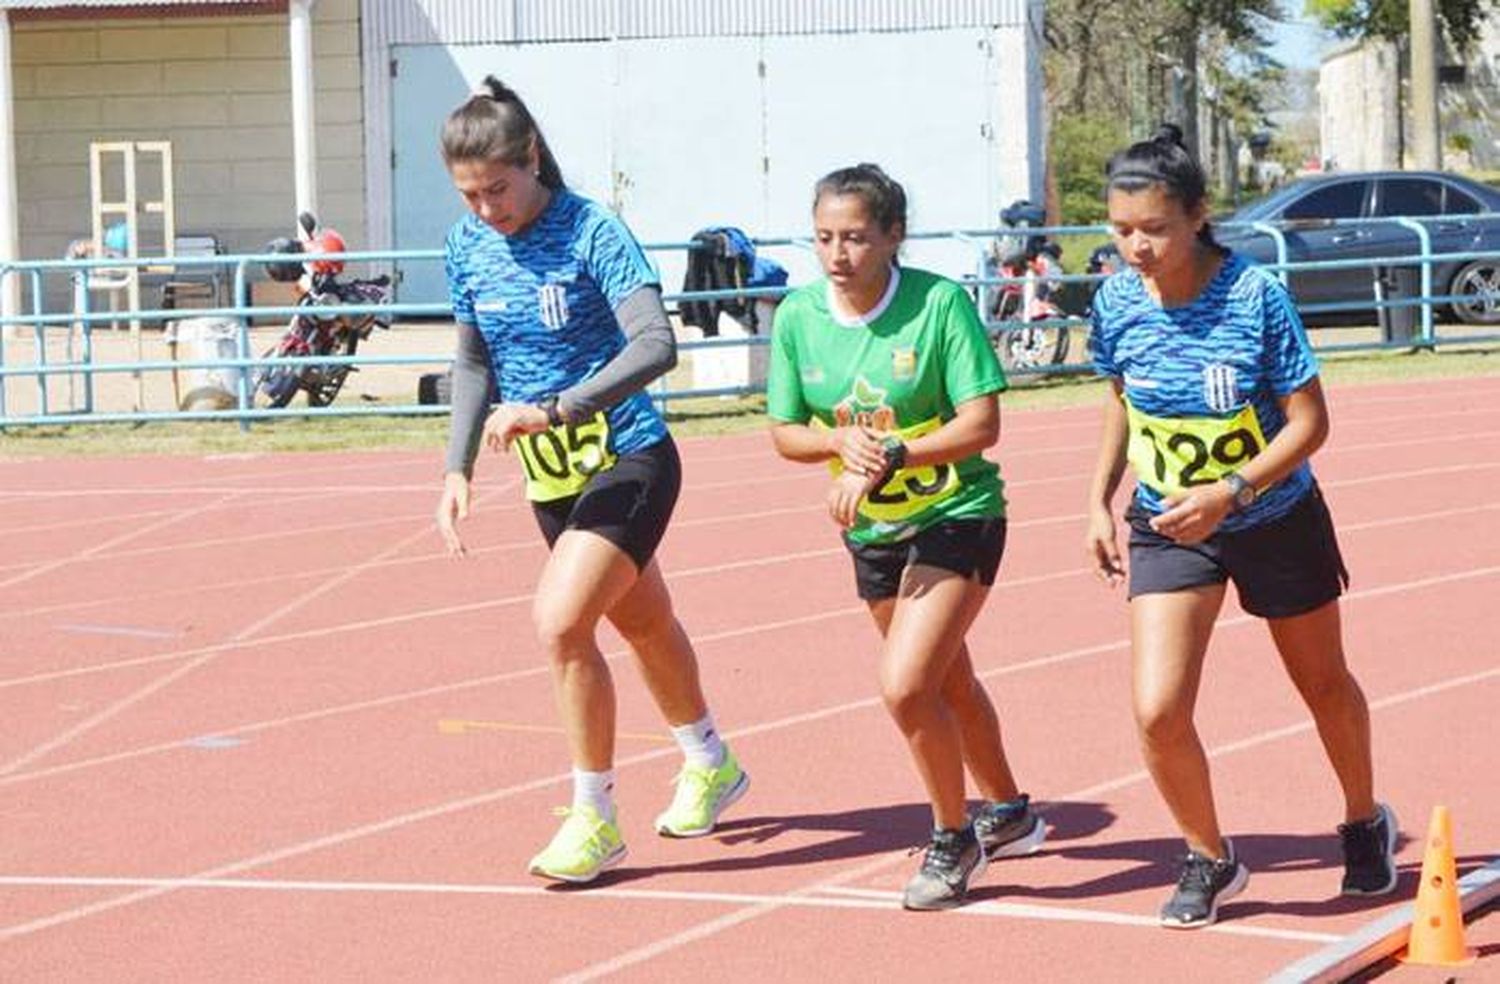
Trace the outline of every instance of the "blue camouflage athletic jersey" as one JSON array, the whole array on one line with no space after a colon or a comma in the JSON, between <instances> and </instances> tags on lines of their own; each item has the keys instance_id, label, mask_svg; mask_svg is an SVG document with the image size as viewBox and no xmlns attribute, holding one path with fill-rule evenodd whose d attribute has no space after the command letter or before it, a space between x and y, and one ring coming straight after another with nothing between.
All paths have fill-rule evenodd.
<instances>
[{"instance_id":1,"label":"blue camouflage athletic jersey","mask_svg":"<svg viewBox=\"0 0 1500 984\"><path fill-rule=\"evenodd\" d=\"M515 236L504 236L470 212L452 227L446 241L446 271L455 320L477 326L486 343L503 400L534 403L593 376L623 349L627 341L613 311L624 298L644 286L660 286L658 277L626 226L605 208L564 188L558 190L534 224ZM657 444L667 433L664 421L645 392L638 392L607 410L611 450L621 455Z\"/></svg>"},{"instance_id":2,"label":"blue camouflage athletic jersey","mask_svg":"<svg viewBox=\"0 0 1500 984\"><path fill-rule=\"evenodd\" d=\"M1137 477L1136 502L1150 514L1164 511L1162 486L1181 488L1214 480L1260 451L1287 423L1279 401L1315 378L1319 369L1299 316L1285 287L1270 273L1232 252L1198 298L1186 306L1165 308L1149 294L1139 273L1127 269L1104 280L1092 303L1091 354L1099 375L1121 379L1130 423L1131 463ZM1290 476L1268 489L1246 510L1228 515L1219 528L1228 531L1258 526L1286 514L1310 489L1314 478L1306 460Z\"/></svg>"}]
</instances>

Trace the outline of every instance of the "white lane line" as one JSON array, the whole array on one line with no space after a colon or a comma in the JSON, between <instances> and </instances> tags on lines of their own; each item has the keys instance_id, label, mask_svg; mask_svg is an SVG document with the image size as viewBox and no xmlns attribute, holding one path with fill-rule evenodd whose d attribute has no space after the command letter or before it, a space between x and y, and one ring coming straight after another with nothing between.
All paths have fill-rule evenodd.
<instances>
[{"instance_id":1,"label":"white lane line","mask_svg":"<svg viewBox=\"0 0 1500 984\"><path fill-rule=\"evenodd\" d=\"M1322 486L1329 489L1374 482L1497 467L1495 463L1483 463L1401 472L1391 472L1345 480L1323 481ZM819 504L686 519L675 523L672 528L700 526L805 512L814 513L824 508ZM87 599L71 603L0 613L0 619L99 604L99 599ZM1070 513L1062 515L1012 523L1012 529L1079 521L1085 518L1083 514ZM470 552L477 555L498 551L535 548L539 542L533 538L476 548ZM370 522L296 531L298 536L335 529L340 530L358 529L400 520L379 520ZM441 551L382 562L376 566L419 563L443 557ZM1084 472L1055 478L1009 483L1010 488L1068 481L1085 477ZM263 535L212 540L214 546L238 544ZM105 555L106 558L131 556L140 553L159 552L162 548L145 548L139 551L126 551ZM230 585L263 583L276 577L229 583ZM201 585L185 591L191 593L207 589ZM519 507L491 507L491 512ZM129 596L115 599L118 603L130 600ZM1393 523L1404 522L1403 518L1396 518ZM333 572L343 568L328 568ZM0 573L7 569L0 565ZM1340 525L1340 529L1353 528Z\"/></svg>"},{"instance_id":2,"label":"white lane line","mask_svg":"<svg viewBox=\"0 0 1500 984\"><path fill-rule=\"evenodd\" d=\"M1005 902L995 900L983 900L967 904L954 912L968 915L1001 916L1043 921L1082 922L1145 927L1158 931L1162 925L1157 917L1072 906L1043 905ZM1282 939L1304 942L1327 942L1343 938L1336 934L1280 929L1229 923L1216 923L1204 929L1226 934ZM881 901L883 907L889 910L900 904L901 893L836 885L822 889L823 893L843 898L858 898Z\"/></svg>"},{"instance_id":3,"label":"white lane line","mask_svg":"<svg viewBox=\"0 0 1500 984\"><path fill-rule=\"evenodd\" d=\"M227 728L214 729L214 734L227 737L254 734L279 728L393 705L409 701L550 674L550 668L543 665L454 682ZM0 786L62 774L164 752L179 750L190 739L184 738L0 778ZM693 642L698 645L751 635L756 635L824 621L867 614L863 605L844 608L771 622L763 622L723 631L695 635ZM628 648L604 654L607 661L616 661L630 654Z\"/></svg>"},{"instance_id":4,"label":"white lane line","mask_svg":"<svg viewBox=\"0 0 1500 984\"><path fill-rule=\"evenodd\" d=\"M9 587L68 566L102 553L115 545L145 536L172 525L184 522L234 499L234 494L222 496L214 502L192 509L177 512L154 523L148 524L66 556L33 566L21 573L0 581L0 588Z\"/></svg>"},{"instance_id":5,"label":"white lane line","mask_svg":"<svg viewBox=\"0 0 1500 984\"><path fill-rule=\"evenodd\" d=\"M500 681L540 675L546 672L546 667L536 667L507 674L494 675L435 688L427 688L404 695L397 695L289 717L228 730L225 734L240 734L275 726L318 719L336 714L348 713L451 690L458 690ZM0 771L0 784L48 776L179 748L183 742L175 741L86 760L65 764L49 769L16 774L20 768L34 759L35 755L11 763ZM756 625L720 633L705 634L697 640L705 643L720 639L828 618L858 615L863 609L853 607L782 622ZM1071 651L983 672L982 677L1031 669L1121 647L1117 642L1103 646ZM1351 594L1350 598L1372 597L1394 592L1449 583L1475 576L1475 572L1461 572L1453 575L1443 575L1384 588L1367 589ZM194 669L214 653L225 651L226 647L219 647L195 660L184 669L166 678L106 712L112 715ZM1086 575L1084 569L1071 569L1032 577L1001 582L999 588L1009 588ZM1447 516L1452 513L1473 511L1466 509L1406 517L1407 521ZM1220 621L1221 625L1238 624L1252 620L1244 615ZM91 720L77 727L94 727L98 722ZM528 595L509 599L518 602L530 599ZM802 721L816 720L826 714L819 713ZM834 708L833 713L843 713L851 707ZM1478 569L1481 576L1494 569ZM872 700L862 703L871 707L877 702ZM624 653L608 654L612 660ZM75 732L68 732L66 738L76 737ZM50 750L54 745L48 744L43 750ZM727 565L716 565L714 569L721 569ZM736 561L731 567L745 563Z\"/></svg>"},{"instance_id":6,"label":"white lane line","mask_svg":"<svg viewBox=\"0 0 1500 984\"><path fill-rule=\"evenodd\" d=\"M283 717L214 730L214 734L223 736L244 735L393 705L409 701L549 674L551 669L543 665L499 674L492 674ZM42 778L180 749L194 740L190 737L0 777L0 786ZM777 621L756 623L732 629L694 634L693 641L698 645L867 614L864 606L852 606ZM1090 654L1091 649L1055 655L987 671L985 675L1023 671ZM997 589L1085 576L1090 572L1077 568L996 584ZM615 661L629 655L629 650L617 650L603 655L607 661Z\"/></svg>"},{"instance_id":7,"label":"white lane line","mask_svg":"<svg viewBox=\"0 0 1500 984\"><path fill-rule=\"evenodd\" d=\"M288 530L263 531L252 534L196 540L191 544L171 544L107 552L108 543L87 552L89 559L104 560L180 552L187 549L214 550L261 541L364 529L427 519L427 512L414 512L397 516ZM1321 484L1329 488L1446 474L1500 467L1491 461L1385 473L1340 481L1326 481ZM1324 448L1320 456L1356 451L1386 449L1496 436L1498 431L1475 432ZM822 480L822 472L805 469L780 475L688 485L684 492L785 483L809 484L813 478ZM705 525L800 512L814 512L824 507L815 503L811 505L689 519L674 523L673 528ZM1081 480L1088 477L1089 472L1071 472L1063 475L1007 481L1007 489L1031 488ZM513 512L524 508L525 504L508 503L489 507L488 513ZM13 570L28 570L32 563L0 565L0 574ZM307 497L321 496L324 492L316 492ZM505 544L509 547L525 544Z\"/></svg>"},{"instance_id":8,"label":"white lane line","mask_svg":"<svg viewBox=\"0 0 1500 984\"><path fill-rule=\"evenodd\" d=\"M277 496L290 495L301 497L358 495L363 494L378 495L400 493L440 494L441 487L430 483L406 485L367 485L327 486L320 485L286 486L270 489L258 483L246 486L133 486L97 487L82 489L0 489L0 494L25 498L51 498L66 499L106 497L117 498L132 495L247 495L272 493Z\"/></svg>"},{"instance_id":9,"label":"white lane line","mask_svg":"<svg viewBox=\"0 0 1500 984\"><path fill-rule=\"evenodd\" d=\"M167 639L180 637L184 632L178 630L163 630L126 626L66 623L55 626L58 631L87 634L152 639Z\"/></svg>"},{"instance_id":10,"label":"white lane line","mask_svg":"<svg viewBox=\"0 0 1500 984\"><path fill-rule=\"evenodd\" d=\"M171 670L160 677L124 696L90 717L78 722L51 738L34 746L0 766L0 777L13 774L30 764L63 747L175 683L218 657L220 652L205 653ZM229 641L233 645L251 639L270 625L303 608L364 572L372 562L357 564L311 588L300 592L290 601L238 631ZM422 529L403 538L375 555L373 562L398 553L413 543L432 535L430 530Z\"/></svg>"},{"instance_id":11,"label":"white lane line","mask_svg":"<svg viewBox=\"0 0 1500 984\"><path fill-rule=\"evenodd\" d=\"M297 843L188 875L192 879L225 877L429 820L571 782L571 771L438 804ZM858 881L907 859L904 851L894 855L886 855L839 874L700 925L656 943L620 955L608 963L609 971L644 961L793 903L787 900L804 897L832 886ZM174 892L171 886L158 885L0 928L0 940L18 937ZM733 739L780 729L846 711L873 707L881 702L877 697L726 732L726 738ZM1467 684L1474 678L1467 675L1398 694L1370 703L1373 710ZM1144 770L1060 796L1059 800L1082 800L1105 790L1144 781ZM680 753L674 748L660 748L616 760L617 770ZM1422 586L1500 573L1500 567L1490 567L1413 583ZM1128 648L1129 638L1072 652L1079 654ZM1349 593L1348 600L1404 590L1393 584L1382 590ZM1249 623L1260 620L1244 615L1218 621L1216 627ZM1062 660L1065 653L1030 661L1031 665L1045 665ZM1254 735L1233 744L1235 752L1256 743ZM1282 737L1295 732L1280 728L1261 733ZM979 674L984 678L1015 670L1007 667ZM1227 753L1217 746L1207 753L1213 758ZM1487 673L1500 677L1500 667Z\"/></svg>"},{"instance_id":12,"label":"white lane line","mask_svg":"<svg viewBox=\"0 0 1500 984\"><path fill-rule=\"evenodd\" d=\"M775 902L763 902L698 925L593 965L560 979L575 984L596 979L653 959L778 909ZM1450 679L1370 701L1371 712L1500 677L1500 665L1487 670ZM1285 738L1311 731L1316 725L1310 720L1295 725L1272 729L1208 749L1209 759L1216 759ZM859 880L904 860L904 855L884 857L846 873L791 892L790 897L798 897ZM1143 769L1062 795L1058 801L1073 801L1090 799L1148 780L1149 774ZM1500 566L1414 583L1412 587L1431 586L1459 578L1500 574ZM1371 597L1410 589L1391 586L1385 590L1377 589L1345 595L1346 599ZM1218 621L1215 628L1261 620L1242 615ZM1121 640L1116 648L1127 649L1130 640Z\"/></svg>"},{"instance_id":13,"label":"white lane line","mask_svg":"<svg viewBox=\"0 0 1500 984\"><path fill-rule=\"evenodd\" d=\"M0 888L160 888L241 892L382 895L497 896L556 900L559 894L542 886L435 882L327 881L255 879L86 876L74 877L9 875L0 877ZM570 900L694 903L717 905L751 905L782 902L791 907L812 908L893 910L899 903L901 893L833 886L816 893L793 897L771 894L680 890L631 889L599 887L567 895ZM1153 917L1071 906L1048 906L984 900L966 905L956 913L969 916L1059 922L1103 924L1160 929L1159 921ZM1222 934L1325 943L1343 938L1334 934L1219 923L1206 929Z\"/></svg>"}]
</instances>

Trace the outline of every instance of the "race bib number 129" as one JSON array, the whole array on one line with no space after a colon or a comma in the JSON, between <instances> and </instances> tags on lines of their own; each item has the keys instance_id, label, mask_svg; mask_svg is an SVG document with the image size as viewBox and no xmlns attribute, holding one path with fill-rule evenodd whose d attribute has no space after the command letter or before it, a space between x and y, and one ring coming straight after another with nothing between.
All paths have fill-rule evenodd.
<instances>
[{"instance_id":1,"label":"race bib number 129","mask_svg":"<svg viewBox=\"0 0 1500 984\"><path fill-rule=\"evenodd\" d=\"M613 466L617 457L609 450L609 426L602 411L586 421L561 425L541 432L521 435L514 442L526 474L526 497L533 501L546 502L579 494L592 476Z\"/></svg>"},{"instance_id":2,"label":"race bib number 129","mask_svg":"<svg viewBox=\"0 0 1500 984\"><path fill-rule=\"evenodd\" d=\"M1127 398L1125 402L1129 432L1127 458L1139 481L1163 495L1172 495L1194 486L1213 484L1264 450L1266 441L1253 406L1248 403L1234 415L1226 418L1193 417L1183 418L1163 418L1144 413L1132 405Z\"/></svg>"}]
</instances>

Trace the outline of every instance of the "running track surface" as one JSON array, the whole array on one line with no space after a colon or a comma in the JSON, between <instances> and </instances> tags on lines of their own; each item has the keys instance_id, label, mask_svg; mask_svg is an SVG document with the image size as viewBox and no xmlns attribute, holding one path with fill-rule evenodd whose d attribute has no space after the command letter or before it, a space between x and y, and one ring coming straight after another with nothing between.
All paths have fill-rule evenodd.
<instances>
[{"instance_id":1,"label":"running track surface","mask_svg":"<svg viewBox=\"0 0 1500 984\"><path fill-rule=\"evenodd\" d=\"M1181 842L1141 767L1129 712L1126 604L1084 570L1081 510L1096 439L1097 408L1007 413L998 457L1009 482L1011 535L999 582L969 641L1001 713L1011 761L1052 827L1043 853L992 865L962 911L903 914L897 900L930 820L913 768L876 695L874 629L854 597L848 562L821 507L826 473L777 461L764 434L682 441L687 484L660 558L700 658L710 703L754 783L714 837L672 842L650 832L679 760L617 636L600 637L618 672L620 819L631 853L622 867L585 891L546 886L524 872L568 795L567 763L543 661L528 626L530 592L544 554L507 458L485 457L467 561L445 558L431 521L440 452L0 461L0 981L751 980L1257 980L1413 897L1428 814L1440 802L1452 810L1461 874L1500 854L1500 747L1493 722L1500 699L1500 377L1334 389L1334 436L1316 460L1354 581L1344 607L1347 650L1373 707L1378 789L1403 820L1401 889L1383 901L1338 899L1340 798L1314 732L1260 624L1227 602L1211 648L1197 721L1212 755L1222 819L1254 877L1212 930L1177 934L1154 926ZM1488 945L1464 979L1500 978L1498 946Z\"/></svg>"}]
</instances>

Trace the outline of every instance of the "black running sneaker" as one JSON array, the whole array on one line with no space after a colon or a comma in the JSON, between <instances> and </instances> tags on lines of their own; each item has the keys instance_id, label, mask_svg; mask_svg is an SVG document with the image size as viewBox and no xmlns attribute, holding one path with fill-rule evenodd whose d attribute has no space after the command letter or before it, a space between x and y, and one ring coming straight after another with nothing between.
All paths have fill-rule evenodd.
<instances>
[{"instance_id":1,"label":"black running sneaker","mask_svg":"<svg viewBox=\"0 0 1500 984\"><path fill-rule=\"evenodd\" d=\"M1398 830L1397 820L1392 808L1380 802L1374 817L1368 820L1341 824L1338 828L1342 844L1345 868L1342 884L1342 894L1356 896L1385 894L1395 889L1398 879L1394 856Z\"/></svg>"},{"instance_id":2,"label":"black running sneaker","mask_svg":"<svg viewBox=\"0 0 1500 984\"><path fill-rule=\"evenodd\" d=\"M1208 926L1216 921L1218 905L1242 892L1248 881L1249 870L1237 860L1229 840L1225 837L1226 858L1216 859L1191 851L1186 855L1175 891L1159 915L1162 926L1187 929Z\"/></svg>"},{"instance_id":3,"label":"black running sneaker","mask_svg":"<svg viewBox=\"0 0 1500 984\"><path fill-rule=\"evenodd\" d=\"M972 826L967 826L960 830L935 829L927 846L920 869L905 886L902 905L907 910L938 910L954 908L964 902L970 879L978 876L984 869L986 860Z\"/></svg>"},{"instance_id":4,"label":"black running sneaker","mask_svg":"<svg viewBox=\"0 0 1500 984\"><path fill-rule=\"evenodd\" d=\"M1024 794L1015 799L1003 802L988 801L980 807L973 819L973 827L988 860L1025 855L1036 852L1046 838L1046 827L1040 816L1029 805L1029 796Z\"/></svg>"}]
</instances>

